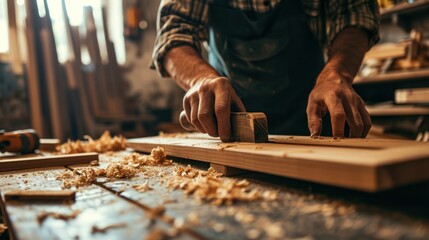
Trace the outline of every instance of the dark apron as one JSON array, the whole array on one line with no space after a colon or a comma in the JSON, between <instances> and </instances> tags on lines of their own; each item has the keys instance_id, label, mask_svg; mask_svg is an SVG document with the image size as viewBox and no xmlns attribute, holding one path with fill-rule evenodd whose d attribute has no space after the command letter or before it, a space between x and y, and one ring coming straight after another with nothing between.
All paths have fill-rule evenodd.
<instances>
[{"instance_id":1,"label":"dark apron","mask_svg":"<svg viewBox=\"0 0 429 240\"><path fill-rule=\"evenodd\" d=\"M268 116L270 134L308 135L306 109L308 96L324 64L322 51L309 26L301 2L297 0L284 0L269 13L246 13L237 9L233 9L228 6L228 0L215 0L209 7L209 37L210 47L209 60L211 65L221 74L229 78L236 92L244 103L247 111L251 112L258 111L263 112ZM330 132L327 124L323 132Z\"/></svg>"}]
</instances>

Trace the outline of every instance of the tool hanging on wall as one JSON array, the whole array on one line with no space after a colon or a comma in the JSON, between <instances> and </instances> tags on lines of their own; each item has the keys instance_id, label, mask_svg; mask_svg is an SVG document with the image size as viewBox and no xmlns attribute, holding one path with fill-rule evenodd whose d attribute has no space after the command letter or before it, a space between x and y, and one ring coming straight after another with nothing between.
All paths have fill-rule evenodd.
<instances>
[{"instance_id":1,"label":"tool hanging on wall","mask_svg":"<svg viewBox=\"0 0 429 240\"><path fill-rule=\"evenodd\" d=\"M26 154L27 153L31 153L38 149L40 144L40 140L39 136L35 130L31 129L24 130L19 130L10 132L6 132L3 130L0 131L0 152L10 152Z\"/></svg>"}]
</instances>

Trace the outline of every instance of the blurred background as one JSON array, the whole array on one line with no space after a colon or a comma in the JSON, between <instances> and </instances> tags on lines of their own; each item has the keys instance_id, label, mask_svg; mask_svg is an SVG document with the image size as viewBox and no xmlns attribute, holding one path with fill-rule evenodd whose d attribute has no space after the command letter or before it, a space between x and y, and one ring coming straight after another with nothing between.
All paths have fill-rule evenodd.
<instances>
[{"instance_id":1,"label":"blurred background","mask_svg":"<svg viewBox=\"0 0 429 240\"><path fill-rule=\"evenodd\" d=\"M166 132L180 131L177 118L181 110L183 92L171 79L162 79L149 67L156 33L156 16L160 0L0 0L0 129L10 130L35 128L43 138L75 139L87 134L98 137L105 129L129 137L154 135L161 131ZM426 142L429 138L429 54L428 48L429 26L429 1L379 0L381 8L381 41L367 54L355 82L355 88L367 103L374 123L370 136L415 139Z\"/></svg>"}]
</instances>

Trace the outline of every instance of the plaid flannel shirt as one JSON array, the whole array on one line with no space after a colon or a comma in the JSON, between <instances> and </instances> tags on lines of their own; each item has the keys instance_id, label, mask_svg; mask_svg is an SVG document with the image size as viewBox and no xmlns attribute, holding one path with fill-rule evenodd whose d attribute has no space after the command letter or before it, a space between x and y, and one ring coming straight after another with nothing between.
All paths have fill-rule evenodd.
<instances>
[{"instance_id":1,"label":"plaid flannel shirt","mask_svg":"<svg viewBox=\"0 0 429 240\"><path fill-rule=\"evenodd\" d=\"M201 42L206 41L208 36L207 31L209 0L162 0L159 9L157 26L158 32L153 53L153 59L152 66L164 77L168 76L163 65L163 59L165 55L171 48L182 45L189 45L201 52ZM376 0L302 0L304 10L308 18L309 25L313 33L319 41L320 45L326 49L340 31L347 27L353 26L366 30L370 38L370 43L369 47L376 43L379 39L378 29L379 21L379 8ZM262 13L270 11L278 5L282 0L229 0L230 7L248 12L258 12Z\"/></svg>"}]
</instances>

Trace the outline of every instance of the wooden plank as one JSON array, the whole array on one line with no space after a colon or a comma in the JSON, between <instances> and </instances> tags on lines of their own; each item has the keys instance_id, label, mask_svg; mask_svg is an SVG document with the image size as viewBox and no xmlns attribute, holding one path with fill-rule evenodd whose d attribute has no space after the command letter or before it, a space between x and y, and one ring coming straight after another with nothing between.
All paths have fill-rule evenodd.
<instances>
[{"instance_id":1,"label":"wooden plank","mask_svg":"<svg viewBox=\"0 0 429 240\"><path fill-rule=\"evenodd\" d=\"M60 75L60 66L58 61L58 57L49 8L47 0L44 1L45 16L41 19L42 27L40 33L41 42L44 55L44 65L47 83L46 86L48 95L48 99L52 128L52 136L64 141L71 135L70 127L67 94L67 85L65 80Z\"/></svg>"},{"instance_id":2,"label":"wooden plank","mask_svg":"<svg viewBox=\"0 0 429 240\"><path fill-rule=\"evenodd\" d=\"M4 193L4 197L5 201L9 201L40 202L66 202L75 201L75 197L76 193L75 191L67 190L12 190Z\"/></svg>"},{"instance_id":3,"label":"wooden plank","mask_svg":"<svg viewBox=\"0 0 429 240\"><path fill-rule=\"evenodd\" d=\"M41 68L39 68L40 44L40 40L37 34L40 23L38 18L36 1L26 0L26 7L27 15L25 31L28 55L28 61L26 65L26 69L29 100L31 122L32 128L36 130L42 137L48 137L49 133L48 121L44 118L45 114L43 107L42 93L43 83L43 73Z\"/></svg>"},{"instance_id":4,"label":"wooden plank","mask_svg":"<svg viewBox=\"0 0 429 240\"><path fill-rule=\"evenodd\" d=\"M317 139L309 140L311 144L267 143L254 144L250 143L222 143L217 139L204 139L198 138L202 134L197 134L194 140L191 134L174 137L155 137L131 139L127 141L127 145L135 150L147 152L158 145L164 147L168 155L187 159L203 161L227 166L299 179L308 181L349 188L373 192L413 183L429 179L429 175L421 173L429 170L429 152L426 144L403 140L388 140L398 143L402 142L402 146L396 145L390 148L377 139L365 139L343 140L351 143L352 147L342 146L334 146L341 143L343 139L336 141L331 140L335 145L329 146L329 141L322 141L320 145L314 143L318 143ZM375 148L371 146L373 142L384 146L385 148ZM368 148L362 148L362 145L368 145ZM406 166L402 172L400 166Z\"/></svg>"},{"instance_id":5,"label":"wooden plank","mask_svg":"<svg viewBox=\"0 0 429 240\"><path fill-rule=\"evenodd\" d=\"M98 160L98 153L79 153L78 154L56 155L48 155L38 156L24 157L2 158L0 161L0 171L9 171L27 169L40 168L56 166L63 166L77 164L87 164L94 160Z\"/></svg>"},{"instance_id":6,"label":"wooden plank","mask_svg":"<svg viewBox=\"0 0 429 240\"><path fill-rule=\"evenodd\" d=\"M41 202L6 202L3 193L13 190L21 189L40 190L61 190L61 181L55 178L62 173L71 171L64 168L54 168L41 171L27 171L0 173L0 191L2 195L1 207L3 215L6 219L13 239L84 239L143 239L154 229L168 230L169 226L161 221L151 218L147 211L105 189L95 185L84 186L76 189L76 201L68 204L54 203L48 204Z\"/></svg>"},{"instance_id":7,"label":"wooden plank","mask_svg":"<svg viewBox=\"0 0 429 240\"><path fill-rule=\"evenodd\" d=\"M7 2L8 14L9 35L10 55L12 72L17 75L23 75L23 71L22 62L20 57L21 55L20 51L21 52L18 39L18 28L16 18L16 8L15 1L13 0L8 0Z\"/></svg>"}]
</instances>

